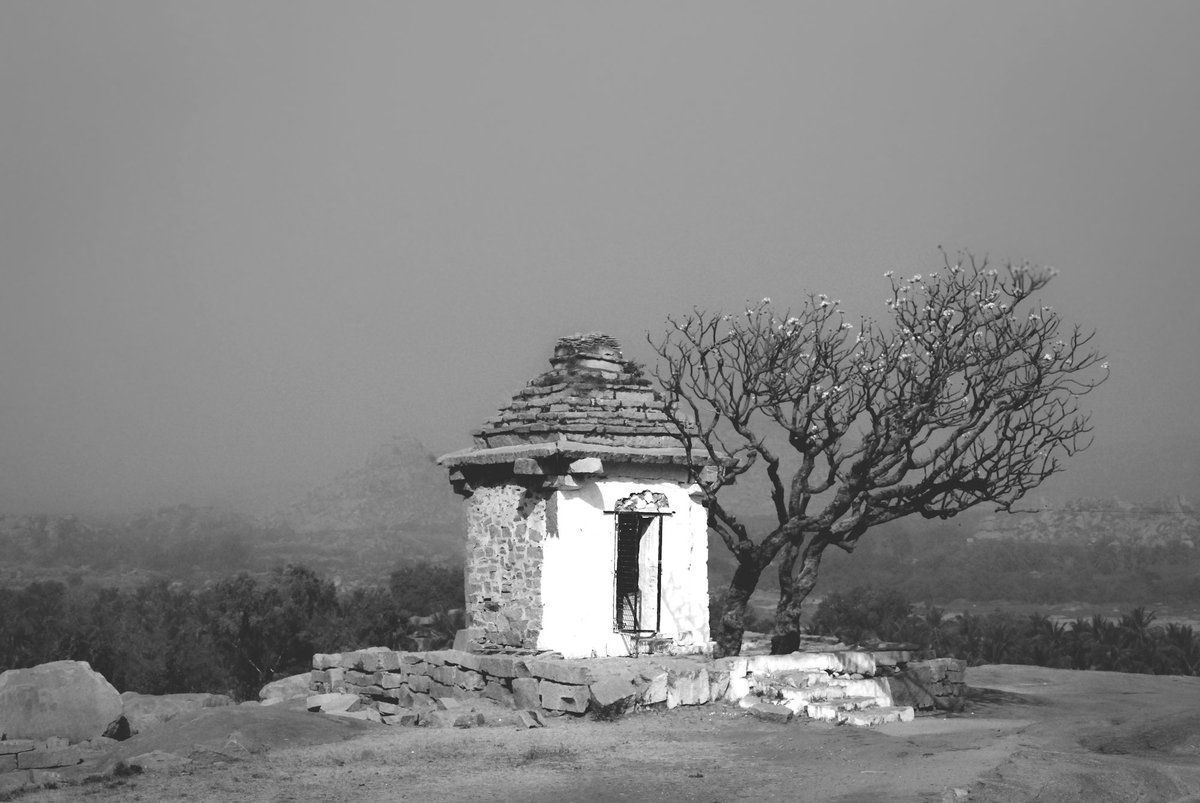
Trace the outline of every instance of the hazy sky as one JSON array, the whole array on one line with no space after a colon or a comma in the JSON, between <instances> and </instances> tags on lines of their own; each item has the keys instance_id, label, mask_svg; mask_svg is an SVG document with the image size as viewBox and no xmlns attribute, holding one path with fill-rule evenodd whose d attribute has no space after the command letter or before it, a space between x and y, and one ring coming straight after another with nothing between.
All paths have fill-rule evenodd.
<instances>
[{"instance_id":1,"label":"hazy sky","mask_svg":"<svg viewBox=\"0 0 1200 803\"><path fill-rule=\"evenodd\" d=\"M469 432L545 366L555 338L578 331L605 330L645 361L644 333L694 304L732 308L766 294L781 302L810 289L838 296L851 313L884 311L885 270L921 271L937 265L939 245L1058 267L1049 300L1069 319L1097 327L1113 378L1092 401L1101 445L1084 475L1112 478L1110 493L1143 493L1148 476L1165 492L1197 494L1197 426L1200 266L1200 2L740 3L62 2L7 0L0 11L0 512L81 509L281 497L356 464L392 433L412 432L437 454L469 445ZM1166 466L1112 460L1163 453Z\"/></svg>"}]
</instances>

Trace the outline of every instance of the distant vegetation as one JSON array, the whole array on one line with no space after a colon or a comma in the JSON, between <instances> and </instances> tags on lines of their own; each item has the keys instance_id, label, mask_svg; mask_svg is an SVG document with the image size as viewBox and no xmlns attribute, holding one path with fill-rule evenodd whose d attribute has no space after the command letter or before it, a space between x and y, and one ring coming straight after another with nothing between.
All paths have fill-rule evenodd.
<instances>
[{"instance_id":1,"label":"distant vegetation","mask_svg":"<svg viewBox=\"0 0 1200 803\"><path fill-rule=\"evenodd\" d=\"M120 690L155 694L190 691L228 693L238 699L253 699L267 681L309 670L313 654L376 646L410 648L420 643L432 648L445 646L462 623L463 587L461 567L421 563L393 571L386 584L341 590L311 569L294 565L278 568L259 578L243 572L197 588L159 580L126 589L74 582L38 581L20 589L0 589L0 671L63 659L86 660ZM409 621L414 617L426 617L416 628Z\"/></svg>"},{"instance_id":2,"label":"distant vegetation","mask_svg":"<svg viewBox=\"0 0 1200 803\"><path fill-rule=\"evenodd\" d=\"M881 528L873 538L862 541L851 556L835 551L826 555L816 592L819 596L861 585L896 589L907 598L933 604L962 600L979 602L1008 601L1040 605L1069 602L1152 606L1170 603L1187 606L1200 605L1200 519L1189 503L1178 500L1136 505L1113 500L1080 499L1057 508L1021 515L967 515L947 522L898 522ZM712 585L723 588L734 567L723 547L710 547Z\"/></svg>"},{"instance_id":3,"label":"distant vegetation","mask_svg":"<svg viewBox=\"0 0 1200 803\"><path fill-rule=\"evenodd\" d=\"M830 554L823 578L823 590L833 591L861 584L895 588L909 598L933 603L961 599L980 601L1006 600L1038 604L1061 602L1117 603L1137 606L1170 602L1187 605L1200 604L1200 525L1192 508L1164 504L1135 506L1108 500L1081 500L1062 508L1028 515L983 517L973 525L958 526L953 522L901 527L883 537L864 542L853 556Z\"/></svg>"},{"instance_id":4,"label":"distant vegetation","mask_svg":"<svg viewBox=\"0 0 1200 803\"><path fill-rule=\"evenodd\" d=\"M859 587L847 592L831 594L820 603L809 627L813 633L834 635L848 643L903 642L915 644L935 655L962 658L972 665L995 663L1030 664L1048 667L1194 676L1200 674L1200 639L1190 626L1172 623L1157 626L1155 613L1140 606L1114 620L1099 616L1064 623L1038 613L1026 616L998 612L981 616L966 614L950 617L936 607L917 608L898 590Z\"/></svg>"}]
</instances>

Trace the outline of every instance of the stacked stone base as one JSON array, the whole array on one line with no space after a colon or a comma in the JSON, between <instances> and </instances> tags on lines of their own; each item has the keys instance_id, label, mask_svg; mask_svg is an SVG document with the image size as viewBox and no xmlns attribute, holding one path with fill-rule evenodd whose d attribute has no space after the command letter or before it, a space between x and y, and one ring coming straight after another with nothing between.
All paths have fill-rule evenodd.
<instances>
[{"instance_id":1,"label":"stacked stone base","mask_svg":"<svg viewBox=\"0 0 1200 803\"><path fill-rule=\"evenodd\" d=\"M893 700L898 704L909 705L922 710L936 710L952 712L961 711L964 705L965 677L965 662L957 659L941 658L907 664L903 672L889 676L888 680Z\"/></svg>"},{"instance_id":2,"label":"stacked stone base","mask_svg":"<svg viewBox=\"0 0 1200 803\"><path fill-rule=\"evenodd\" d=\"M725 697L729 675L705 661L671 656L569 660L543 655L480 654L457 650L403 652L373 648L349 653L315 655L309 688L315 695L337 693L358 695L360 717L390 724L432 724L445 717L434 712L453 709L444 702L489 700L506 708L560 714L611 713L641 706L699 705Z\"/></svg>"},{"instance_id":3,"label":"stacked stone base","mask_svg":"<svg viewBox=\"0 0 1200 803\"><path fill-rule=\"evenodd\" d=\"M960 710L963 697L963 662L949 659L911 663L909 652L840 650L729 658L713 661L672 656L567 660L551 655L480 654L458 650L407 652L373 648L356 652L315 656L309 686L314 695L342 695L336 699L314 697L311 709L340 710L336 713L396 725L447 724L469 726L476 713L463 705L486 700L510 709L540 713L607 716L644 706L674 707L719 702L735 703L764 718L788 720L797 716L816 720L864 726L912 719L915 709Z\"/></svg>"}]
</instances>

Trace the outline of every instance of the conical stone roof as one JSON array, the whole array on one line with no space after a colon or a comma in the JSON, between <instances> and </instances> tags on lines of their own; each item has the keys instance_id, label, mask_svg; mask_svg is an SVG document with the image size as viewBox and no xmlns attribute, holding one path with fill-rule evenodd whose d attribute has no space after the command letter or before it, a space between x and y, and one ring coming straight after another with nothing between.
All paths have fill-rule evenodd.
<instances>
[{"instance_id":1,"label":"conical stone roof","mask_svg":"<svg viewBox=\"0 0 1200 803\"><path fill-rule=\"evenodd\" d=\"M549 370L529 381L510 401L474 433L474 448L444 456L439 462L449 466L477 462L494 463L513 455L546 456L557 453L563 456L610 455L641 462L689 464L677 426L666 416L663 399L654 389L639 363L623 358L618 341L600 332L563 337L556 343Z\"/></svg>"},{"instance_id":2,"label":"conical stone roof","mask_svg":"<svg viewBox=\"0 0 1200 803\"><path fill-rule=\"evenodd\" d=\"M533 379L503 408L474 434L476 445L484 448L563 440L604 445L644 448L681 446L678 431L665 414L661 397L652 388L639 363L625 360L615 339L598 333L561 338L556 344L550 370Z\"/></svg>"}]
</instances>

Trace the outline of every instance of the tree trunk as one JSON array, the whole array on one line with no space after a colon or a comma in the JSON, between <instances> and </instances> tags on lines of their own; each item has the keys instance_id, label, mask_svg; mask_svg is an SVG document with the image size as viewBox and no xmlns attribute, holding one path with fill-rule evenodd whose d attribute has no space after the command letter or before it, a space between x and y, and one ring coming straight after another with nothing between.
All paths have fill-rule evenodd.
<instances>
[{"instance_id":1,"label":"tree trunk","mask_svg":"<svg viewBox=\"0 0 1200 803\"><path fill-rule=\"evenodd\" d=\"M816 586L820 562L826 542L819 538L813 538L801 552L799 541L789 543L785 549L779 565L780 598L778 603L772 632L771 649L772 654L786 654L796 651L799 647L801 631L800 620L802 604ZM799 558L799 569L795 568Z\"/></svg>"},{"instance_id":2,"label":"tree trunk","mask_svg":"<svg viewBox=\"0 0 1200 803\"><path fill-rule=\"evenodd\" d=\"M748 557L741 557L730 585L725 601L724 611L720 621L719 632L712 635L716 641L717 657L740 655L747 606L760 578L762 567L756 557L752 558Z\"/></svg>"}]
</instances>

